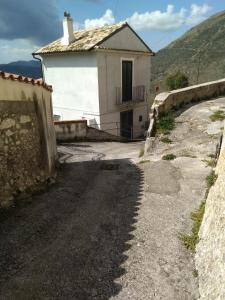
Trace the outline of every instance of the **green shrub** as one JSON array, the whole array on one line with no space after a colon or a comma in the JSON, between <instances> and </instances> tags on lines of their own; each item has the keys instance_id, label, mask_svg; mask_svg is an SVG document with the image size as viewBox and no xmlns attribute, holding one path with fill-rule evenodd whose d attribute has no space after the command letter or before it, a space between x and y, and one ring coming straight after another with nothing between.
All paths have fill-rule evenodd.
<instances>
[{"instance_id":1,"label":"green shrub","mask_svg":"<svg viewBox=\"0 0 225 300\"><path fill-rule=\"evenodd\" d=\"M171 130L173 130L175 128L175 124L174 115L172 112L168 112L170 113L164 114L158 119L156 127L157 132L163 134L169 134Z\"/></svg>"},{"instance_id":2,"label":"green shrub","mask_svg":"<svg viewBox=\"0 0 225 300\"><path fill-rule=\"evenodd\" d=\"M179 71L176 72L176 73L168 75L166 79L166 84L169 89L169 90L173 90L182 88L187 87L189 83L188 81L188 77L186 75Z\"/></svg>"},{"instance_id":3,"label":"green shrub","mask_svg":"<svg viewBox=\"0 0 225 300\"><path fill-rule=\"evenodd\" d=\"M176 157L176 155L172 154L169 154L165 155L161 158L164 160L174 160Z\"/></svg>"}]
</instances>

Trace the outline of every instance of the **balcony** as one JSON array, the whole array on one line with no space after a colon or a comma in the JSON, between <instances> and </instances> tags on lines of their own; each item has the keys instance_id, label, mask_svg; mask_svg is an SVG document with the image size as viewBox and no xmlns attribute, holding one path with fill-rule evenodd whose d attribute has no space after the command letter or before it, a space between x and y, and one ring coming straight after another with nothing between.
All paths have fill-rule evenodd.
<instances>
[{"instance_id":1,"label":"balcony","mask_svg":"<svg viewBox=\"0 0 225 300\"><path fill-rule=\"evenodd\" d=\"M131 102L135 102L134 103L145 101L146 97L145 90L145 86L134 86L136 87L132 87L132 95L130 100L123 101L123 92L122 87L116 87L116 104L118 105L127 104L131 104Z\"/></svg>"}]
</instances>

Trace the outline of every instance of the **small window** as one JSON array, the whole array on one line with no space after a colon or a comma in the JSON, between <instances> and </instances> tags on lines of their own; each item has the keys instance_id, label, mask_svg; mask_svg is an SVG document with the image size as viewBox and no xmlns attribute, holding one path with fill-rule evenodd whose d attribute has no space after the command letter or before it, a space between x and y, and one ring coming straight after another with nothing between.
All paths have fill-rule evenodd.
<instances>
[{"instance_id":1,"label":"small window","mask_svg":"<svg viewBox=\"0 0 225 300\"><path fill-rule=\"evenodd\" d=\"M142 122L143 118L141 114L139 117L139 122Z\"/></svg>"}]
</instances>

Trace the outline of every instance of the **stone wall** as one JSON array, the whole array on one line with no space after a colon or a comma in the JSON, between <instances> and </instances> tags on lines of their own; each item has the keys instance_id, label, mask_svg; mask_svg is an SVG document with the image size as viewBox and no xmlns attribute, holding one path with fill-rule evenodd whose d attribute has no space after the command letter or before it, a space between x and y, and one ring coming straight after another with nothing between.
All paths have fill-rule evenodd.
<instances>
[{"instance_id":1,"label":"stone wall","mask_svg":"<svg viewBox=\"0 0 225 300\"><path fill-rule=\"evenodd\" d=\"M200 300L225 299L225 130L224 132L224 137L220 155L217 165L216 170L218 177L216 182L210 191L206 201L205 213L199 233L200 241L197 246L195 260L196 258L196 267L198 271L199 279L199 284Z\"/></svg>"},{"instance_id":2,"label":"stone wall","mask_svg":"<svg viewBox=\"0 0 225 300\"><path fill-rule=\"evenodd\" d=\"M55 175L56 148L54 126L53 127L51 96L51 89L37 81L29 81L29 79L6 74L0 77L0 206L7 206L16 198L22 197L28 192L30 193L39 188Z\"/></svg>"},{"instance_id":3,"label":"stone wall","mask_svg":"<svg viewBox=\"0 0 225 300\"><path fill-rule=\"evenodd\" d=\"M192 86L186 88L170 91L172 92L161 93L157 95L153 103L152 107L156 110L158 114L165 113L172 109L183 105L191 102L195 102L209 99L217 97L225 94L225 79L221 79L221 80L210 82Z\"/></svg>"},{"instance_id":4,"label":"stone wall","mask_svg":"<svg viewBox=\"0 0 225 300\"><path fill-rule=\"evenodd\" d=\"M180 107L191 102L196 102L211 99L225 94L225 79L221 79L221 80L210 82L192 86L186 88L175 90L168 92L158 94L153 102L149 116L150 120L150 125L147 132L147 137L145 147L145 152L147 152L151 149L151 145L153 140L152 138L154 135L156 122L160 115L166 113L172 109Z\"/></svg>"}]
</instances>

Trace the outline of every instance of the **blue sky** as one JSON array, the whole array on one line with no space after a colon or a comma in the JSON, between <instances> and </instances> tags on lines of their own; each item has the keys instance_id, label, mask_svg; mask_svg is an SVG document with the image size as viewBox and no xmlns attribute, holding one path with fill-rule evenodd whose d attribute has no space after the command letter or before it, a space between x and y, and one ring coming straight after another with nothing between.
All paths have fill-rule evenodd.
<instances>
[{"instance_id":1,"label":"blue sky","mask_svg":"<svg viewBox=\"0 0 225 300\"><path fill-rule=\"evenodd\" d=\"M36 49L52 41L61 36L62 32L62 24L63 12L66 10L70 12L74 20L74 28L89 28L122 21L126 20L138 33L154 51L159 50L191 28L205 19L209 16L225 9L225 4L220 0L191 0L173 0L169 1L163 0L154 1L148 0L131 1L125 0L28 0L0 0L0 63L4 63L17 60L28 60L32 58L30 54Z\"/></svg>"}]
</instances>

